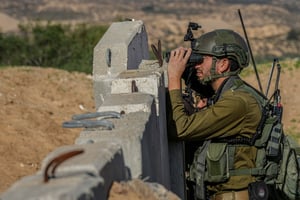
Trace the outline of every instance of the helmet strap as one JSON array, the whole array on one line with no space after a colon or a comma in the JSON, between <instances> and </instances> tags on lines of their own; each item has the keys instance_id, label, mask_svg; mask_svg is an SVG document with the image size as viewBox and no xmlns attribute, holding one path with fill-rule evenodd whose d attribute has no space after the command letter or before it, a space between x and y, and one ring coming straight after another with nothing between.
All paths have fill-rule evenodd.
<instances>
[{"instance_id":1,"label":"helmet strap","mask_svg":"<svg viewBox=\"0 0 300 200\"><path fill-rule=\"evenodd\" d=\"M235 71L230 71L219 74L216 73L216 67L217 57L213 56L213 60L210 72L210 76L207 77L200 81L201 83L205 85L210 83L215 80L222 77L234 76L239 74L241 70L240 68Z\"/></svg>"}]
</instances>

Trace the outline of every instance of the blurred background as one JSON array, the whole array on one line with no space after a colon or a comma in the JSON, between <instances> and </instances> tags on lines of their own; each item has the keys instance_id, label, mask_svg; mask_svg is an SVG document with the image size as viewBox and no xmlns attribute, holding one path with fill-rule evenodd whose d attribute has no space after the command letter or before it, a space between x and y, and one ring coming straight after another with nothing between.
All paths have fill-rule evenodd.
<instances>
[{"instance_id":1,"label":"blurred background","mask_svg":"<svg viewBox=\"0 0 300 200\"><path fill-rule=\"evenodd\" d=\"M0 64L19 64L16 60L12 61L7 55L13 56L8 51L13 51L3 41L7 34L18 34L19 38L10 38L15 45L20 45L19 50L24 54L22 60L26 65L59 65L67 69L74 69L89 72L89 69L78 69L84 67L66 66L63 60L80 56L77 61L84 64L82 60L89 60L89 65L91 61L90 56L84 56L77 50L86 47L90 50L112 22L134 19L144 21L148 34L150 44L157 43L158 39L162 41L163 50L170 49L183 44L183 38L189 21L203 25L198 34L217 28L230 28L243 34L242 26L237 12L240 8L253 52L258 62L275 57L294 57L299 55L300 41L300 2L296 0L221 0L158 0L154 1L144 0L48 0L2 0L0 5L1 57ZM49 51L39 49L40 53L34 48L38 45L45 48ZM63 53L68 52L67 47L72 45L73 52ZM42 56L40 52L47 53L48 57ZM34 35L33 39L28 35L31 31ZM50 61L52 55L57 61ZM52 53L54 47L58 52ZM52 27L59 23L59 27ZM27 55L26 51L30 51L30 55ZM21 36L26 39L22 41ZM45 28L39 26L49 26ZM48 42L53 44L44 44ZM26 49L23 45L27 45Z\"/></svg>"}]
</instances>

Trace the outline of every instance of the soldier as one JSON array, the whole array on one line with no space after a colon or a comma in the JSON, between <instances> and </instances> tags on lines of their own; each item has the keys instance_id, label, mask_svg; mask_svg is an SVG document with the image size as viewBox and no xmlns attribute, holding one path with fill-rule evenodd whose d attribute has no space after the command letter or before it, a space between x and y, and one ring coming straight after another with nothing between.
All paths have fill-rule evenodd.
<instances>
[{"instance_id":1,"label":"soldier","mask_svg":"<svg viewBox=\"0 0 300 200\"><path fill-rule=\"evenodd\" d=\"M252 87L246 84L238 75L242 69L248 66L249 62L249 51L243 38L237 33L231 30L223 29L219 29L204 34L196 39L192 49L181 47L171 51L168 66L168 86L172 110L172 119L176 127L176 132L171 135L179 140L187 141L204 142L196 151L193 164L190 170L190 178L195 184L195 199L226 199L245 200L249 199L248 189L248 185L256 181L256 178L250 173L238 173L239 169L246 169L255 168L255 162L257 150L254 146L248 145L238 145L233 148L228 148L229 144L226 141L233 139L247 139L252 138L256 131L262 117L260 105L253 95L242 87ZM184 111L184 103L181 92L181 78L189 58L192 52L203 56L203 62L199 63L194 66L195 70L195 74L201 84L208 84L213 88L214 92L211 103L207 108L189 115ZM229 173L229 170L235 170L236 173Z\"/></svg>"}]
</instances>

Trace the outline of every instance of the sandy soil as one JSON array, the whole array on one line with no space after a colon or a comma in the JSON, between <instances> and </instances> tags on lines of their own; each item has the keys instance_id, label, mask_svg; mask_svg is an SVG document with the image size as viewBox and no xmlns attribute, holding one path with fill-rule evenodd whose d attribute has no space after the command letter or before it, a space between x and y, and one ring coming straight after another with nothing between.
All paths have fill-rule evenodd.
<instances>
[{"instance_id":1,"label":"sandy soil","mask_svg":"<svg viewBox=\"0 0 300 200\"><path fill-rule=\"evenodd\" d=\"M57 147L62 145L73 144L75 139L80 132L80 129L67 129L62 127L62 122L70 120L72 115L85 112L89 110L94 111L94 102L92 92L92 82L90 77L84 74L76 73L71 73L55 69L50 69L26 67L20 68L10 68L0 69L0 75L1 79L0 88L0 155L0 170L2 174L0 181L0 192L4 191L14 182L23 176L35 173L40 167L42 159L51 151Z\"/></svg>"}]
</instances>

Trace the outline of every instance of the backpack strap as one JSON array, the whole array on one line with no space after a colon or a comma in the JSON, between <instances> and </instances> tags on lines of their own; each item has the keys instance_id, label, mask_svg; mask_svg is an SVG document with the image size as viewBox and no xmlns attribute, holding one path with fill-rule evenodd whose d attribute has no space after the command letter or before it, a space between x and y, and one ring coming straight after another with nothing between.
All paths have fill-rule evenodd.
<instances>
[{"instance_id":1,"label":"backpack strap","mask_svg":"<svg viewBox=\"0 0 300 200\"><path fill-rule=\"evenodd\" d=\"M234 168L234 157L236 149L236 146L232 145L228 145L228 153L229 157L228 155L229 162L228 160L229 164L229 171L233 170Z\"/></svg>"},{"instance_id":2,"label":"backpack strap","mask_svg":"<svg viewBox=\"0 0 300 200\"><path fill-rule=\"evenodd\" d=\"M251 94L256 100L259 106L262 113L262 116L259 124L256 131L255 135L251 138L250 139L246 138L249 142L247 143L252 146L254 145L257 139L261 137L263 131L264 125L268 117L269 109L269 102L267 98L260 92L250 85L241 79L235 79L234 82L233 87L232 85L231 90L242 90L247 92ZM233 144L235 143L239 144L239 140L235 141L237 142L233 142Z\"/></svg>"},{"instance_id":3,"label":"backpack strap","mask_svg":"<svg viewBox=\"0 0 300 200\"><path fill-rule=\"evenodd\" d=\"M229 172L230 176L234 176L249 175L258 176L262 176L266 174L266 170L262 167L251 168L235 169L234 166L234 156L237 145L229 145L227 146L228 150L228 156L229 168ZM246 146L248 146L247 144Z\"/></svg>"},{"instance_id":4,"label":"backpack strap","mask_svg":"<svg viewBox=\"0 0 300 200\"><path fill-rule=\"evenodd\" d=\"M230 176L238 176L245 175L260 176L264 176L266 174L266 170L262 168L256 167L258 168L248 168L238 169L230 170Z\"/></svg>"}]
</instances>

